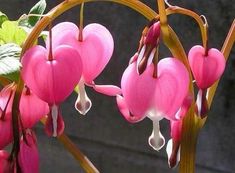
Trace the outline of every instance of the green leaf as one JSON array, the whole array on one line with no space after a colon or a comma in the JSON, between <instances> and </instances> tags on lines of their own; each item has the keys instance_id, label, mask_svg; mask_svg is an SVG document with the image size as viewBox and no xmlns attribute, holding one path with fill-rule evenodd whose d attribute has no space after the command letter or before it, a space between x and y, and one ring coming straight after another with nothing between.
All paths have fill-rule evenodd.
<instances>
[{"instance_id":1,"label":"green leaf","mask_svg":"<svg viewBox=\"0 0 235 173\"><path fill-rule=\"evenodd\" d=\"M21 48L17 45L13 43L7 43L9 44L5 44L1 46L0 47L0 75L3 75L8 78L12 80L17 80L17 79L19 76L19 72L21 65L20 61L19 60L20 55L21 51Z\"/></svg>"},{"instance_id":2,"label":"green leaf","mask_svg":"<svg viewBox=\"0 0 235 173\"><path fill-rule=\"evenodd\" d=\"M1 26L4 21L8 20L8 17L5 15L7 14L5 14L0 11L0 28Z\"/></svg>"},{"instance_id":3,"label":"green leaf","mask_svg":"<svg viewBox=\"0 0 235 173\"><path fill-rule=\"evenodd\" d=\"M22 16L19 21L19 25L22 26L24 26L30 28L34 27L37 22L38 21L39 21L41 17L39 16L43 14L46 8L46 0L41 0L33 6L29 12L29 16L28 18L26 14L26 16ZM32 16L34 15L40 15L38 16Z\"/></svg>"},{"instance_id":4,"label":"green leaf","mask_svg":"<svg viewBox=\"0 0 235 173\"><path fill-rule=\"evenodd\" d=\"M14 21L6 21L2 23L2 28L0 28L0 45L8 43L14 43L20 46L22 45L25 40L27 36L26 30L25 32L24 29L18 26L18 22Z\"/></svg>"}]
</instances>

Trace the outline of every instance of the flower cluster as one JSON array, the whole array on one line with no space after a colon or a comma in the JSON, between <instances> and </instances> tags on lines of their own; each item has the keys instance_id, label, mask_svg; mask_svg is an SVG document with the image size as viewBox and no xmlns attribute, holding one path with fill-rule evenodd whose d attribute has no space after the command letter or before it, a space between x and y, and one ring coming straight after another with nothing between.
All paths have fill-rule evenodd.
<instances>
[{"instance_id":1,"label":"flower cluster","mask_svg":"<svg viewBox=\"0 0 235 173\"><path fill-rule=\"evenodd\" d=\"M134 123L138 122L147 117L153 122L153 131L149 138L149 145L155 150L159 150L165 145L165 139L160 131L159 121L164 118L170 121L171 133L171 139L169 140L166 148L168 156L168 161L171 168L176 166L180 159L180 147L181 141L183 120L191 106L193 105L194 99L189 90L190 82L190 73L182 62L173 57L162 58L158 63L158 53L159 41L161 36L160 27L161 29L160 22L153 20L144 30L140 41L140 45L136 54L131 58L130 63L123 74L121 82L122 95L116 97L118 108L127 121ZM214 48L207 51L206 52L202 46L194 46L189 52L188 58L190 66L199 89L196 104L196 112L202 119L209 109L206 106L207 101L206 94L206 89L208 88L219 79L223 72L225 67L225 60L221 52Z\"/></svg>"},{"instance_id":2,"label":"flower cluster","mask_svg":"<svg viewBox=\"0 0 235 173\"><path fill-rule=\"evenodd\" d=\"M60 109L60 105L74 90L77 85L79 89L78 99L75 104L75 108L84 115L88 112L91 106L91 102L85 91L85 85L92 87L95 90L110 96L115 96L122 93L119 87L111 85L96 85L94 80L102 71L109 61L113 53L114 43L113 39L109 31L102 25L95 23L91 24L84 28L82 32L83 36L83 40L78 39L79 33L81 33L76 25L70 22L64 22L54 26L51 30L50 35L46 41L46 47L36 45L29 49L23 56L21 61L22 65L21 75L25 83L25 87L21 95L19 106L20 113L19 120L20 142L17 151L13 151L10 155L5 151L1 150L1 155L0 159L2 163L0 173L10 172L4 170L15 170L19 169L24 173L38 172L39 161L36 141L36 137L32 130L28 130L33 127L35 123L45 116L46 120L45 127L45 131L47 135L55 137L62 134L65 126ZM0 125L1 130L0 147L2 149L13 141L12 105L16 89L16 84L11 84L3 89L0 94L0 104L1 108Z\"/></svg>"},{"instance_id":3,"label":"flower cluster","mask_svg":"<svg viewBox=\"0 0 235 173\"><path fill-rule=\"evenodd\" d=\"M172 169L179 163L181 142L184 119L190 109L200 118L206 117L208 111L207 94L207 89L213 85L221 76L225 68L225 59L222 53L215 48L209 49L198 45L191 48L188 54L188 58L186 63L181 62L179 57L170 56L165 58L159 58L159 47L161 42L162 30L160 22L154 19L144 29L140 42L138 50L130 60L129 63L122 76L120 88L113 85L97 85L94 81L100 74L108 63L112 56L114 48L114 43L111 33L103 26L96 23L89 24L85 28L79 29L74 23L68 22L63 22L56 25L50 29L49 36L45 42L46 46L36 45L28 49L22 57L21 61L22 65L21 76L24 82L24 88L21 95L18 107L19 111L19 116L13 115L13 102L17 92L17 85L14 83L5 86L0 93L0 173L19 172L26 173L39 172L39 158L36 135L31 129L40 119L45 118L45 131L48 136L58 136L63 133L65 126L60 107L61 104L77 87L78 95L75 105L76 110L81 114L85 115L90 109L92 105L91 101L87 95L85 90L85 86L91 87L98 92L110 96L115 96L118 108L126 120L131 123L136 123L148 117L153 122L153 130L148 141L149 145L155 150L159 151L165 144L165 139L160 130L160 122L163 118L169 120L171 138L168 142L166 147L169 165ZM194 77L198 89L198 93L196 99L190 90ZM13 149L10 154L3 149L13 141Z\"/></svg>"}]
</instances>

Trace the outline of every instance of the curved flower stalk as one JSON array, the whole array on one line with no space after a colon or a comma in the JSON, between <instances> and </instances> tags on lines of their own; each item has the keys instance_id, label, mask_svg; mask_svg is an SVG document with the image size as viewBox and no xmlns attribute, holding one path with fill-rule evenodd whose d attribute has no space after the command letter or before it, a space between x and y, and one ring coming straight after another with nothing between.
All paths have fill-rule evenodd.
<instances>
[{"instance_id":1,"label":"curved flower stalk","mask_svg":"<svg viewBox=\"0 0 235 173\"><path fill-rule=\"evenodd\" d=\"M39 98L48 103L50 107L50 111L48 121L52 118L53 126L46 126L46 131L51 131L52 136L56 136L61 133L64 129L58 129L56 124L63 124L62 119L59 112L59 104L67 98L72 92L76 85L79 81L81 77L82 71L82 64L80 56L77 51L73 48L67 45L61 45L48 50L41 46L35 46L30 49L23 55L22 60L22 69L21 74L26 84ZM58 126L62 128L65 126Z\"/></svg>"},{"instance_id":2,"label":"curved flower stalk","mask_svg":"<svg viewBox=\"0 0 235 173\"><path fill-rule=\"evenodd\" d=\"M190 66L197 85L199 89L196 102L197 104L197 112L200 117L203 118L205 117L208 111L208 105L206 96L207 90L210 87L220 78L224 71L226 62L224 57L222 53L218 50L214 48L207 50L204 47L197 45L190 49L188 56Z\"/></svg>"},{"instance_id":3,"label":"curved flower stalk","mask_svg":"<svg viewBox=\"0 0 235 173\"><path fill-rule=\"evenodd\" d=\"M103 26L99 24L95 23L90 24L85 27L82 31L82 40L79 40L79 36L80 32L78 27L74 24L70 22L63 22L58 24L52 28L53 35L52 49L60 45L64 44L69 45L73 47L77 50L81 57L83 66L82 78L78 84L79 92L77 100L75 104L75 108L82 114L85 115L90 109L92 104L85 91L85 85L90 86L98 92L111 96L115 96L116 94L120 94L120 88L110 85L96 85L93 80L101 73L109 61L112 55L114 47L114 42L112 36L108 30ZM48 40L47 43L48 46Z\"/></svg>"}]
</instances>

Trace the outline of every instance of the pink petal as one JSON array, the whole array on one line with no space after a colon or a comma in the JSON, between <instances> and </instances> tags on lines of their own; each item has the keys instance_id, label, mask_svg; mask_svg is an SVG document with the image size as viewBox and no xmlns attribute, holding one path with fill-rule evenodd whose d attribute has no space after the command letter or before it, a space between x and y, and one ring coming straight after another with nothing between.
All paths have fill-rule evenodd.
<instances>
[{"instance_id":1,"label":"pink petal","mask_svg":"<svg viewBox=\"0 0 235 173\"><path fill-rule=\"evenodd\" d=\"M181 120L185 117L189 109L193 102L193 98L191 94L189 93L184 100L182 105L176 114L176 116L175 114L176 119Z\"/></svg>"},{"instance_id":2,"label":"pink petal","mask_svg":"<svg viewBox=\"0 0 235 173\"><path fill-rule=\"evenodd\" d=\"M98 92L109 96L113 96L120 95L122 92L120 88L116 86L112 85L95 85L94 84L93 89Z\"/></svg>"},{"instance_id":3,"label":"pink petal","mask_svg":"<svg viewBox=\"0 0 235 173\"><path fill-rule=\"evenodd\" d=\"M156 83L156 79L152 77L153 71L153 65L149 66L144 72L142 75L138 75L137 70L137 63L133 63L128 66L124 73L122 77L121 84L122 92L127 106L130 112L135 118L140 120L146 117L147 113L153 106L153 94L155 91Z\"/></svg>"},{"instance_id":4,"label":"pink petal","mask_svg":"<svg viewBox=\"0 0 235 173\"><path fill-rule=\"evenodd\" d=\"M200 89L205 89L209 87L213 84L220 78L224 71L226 62L224 57L222 53L218 50L214 48L209 49L208 54L209 55L205 56L205 49L201 46L198 45L191 48L188 55L189 63L195 79L197 84Z\"/></svg>"},{"instance_id":5,"label":"pink petal","mask_svg":"<svg viewBox=\"0 0 235 173\"><path fill-rule=\"evenodd\" d=\"M74 34L78 33L78 28L74 23L70 22L62 22L56 25L52 28L52 49L56 49L56 47L57 47L66 43L71 41L67 40L68 39L78 36L78 34L76 35ZM46 46L49 51L49 36L46 41ZM70 35L71 33L71 36L67 36Z\"/></svg>"},{"instance_id":6,"label":"pink petal","mask_svg":"<svg viewBox=\"0 0 235 173\"><path fill-rule=\"evenodd\" d=\"M155 92L155 108L165 116L166 117L164 118L176 120L175 115L178 110L182 104L184 100L184 99L188 93L189 83L189 77L188 72L184 65L178 60L174 58L165 58L158 62L158 71L157 86Z\"/></svg>"},{"instance_id":7,"label":"pink petal","mask_svg":"<svg viewBox=\"0 0 235 173\"><path fill-rule=\"evenodd\" d=\"M0 140L0 149L2 149L6 147L6 146L12 142L13 138L12 128L12 124L11 120L8 120L4 121L0 120L0 137L1 135Z\"/></svg>"},{"instance_id":8,"label":"pink petal","mask_svg":"<svg viewBox=\"0 0 235 173\"><path fill-rule=\"evenodd\" d=\"M117 95L116 98L117 105L119 109L119 110L127 121L131 123L135 123L140 121L145 117L138 116L134 116L131 114L130 113L130 112L126 103L123 97L119 95Z\"/></svg>"},{"instance_id":9,"label":"pink petal","mask_svg":"<svg viewBox=\"0 0 235 173\"><path fill-rule=\"evenodd\" d=\"M153 24L149 29L145 39L145 43L144 41L145 44L149 44L153 46L154 47L156 46L158 42L157 40L159 39L160 35L160 22L157 22Z\"/></svg>"},{"instance_id":10,"label":"pink petal","mask_svg":"<svg viewBox=\"0 0 235 173\"><path fill-rule=\"evenodd\" d=\"M11 122L12 116L12 107L15 91L15 85L11 84L6 86L1 90L0 95L0 106L2 110L0 118L0 150L2 149L12 142L13 138L12 127L12 120Z\"/></svg>"},{"instance_id":11,"label":"pink petal","mask_svg":"<svg viewBox=\"0 0 235 173\"><path fill-rule=\"evenodd\" d=\"M138 57L138 53L135 53L131 58L129 62L129 65L137 61Z\"/></svg>"},{"instance_id":12,"label":"pink petal","mask_svg":"<svg viewBox=\"0 0 235 173\"><path fill-rule=\"evenodd\" d=\"M35 46L27 51L24 55L22 59L22 66L23 64L22 72L22 76L27 86L41 99L45 101L50 104L59 103L63 101L67 97L71 94L74 88L79 81L81 76L82 70L82 64L80 60L80 57L76 50L68 46L60 46L55 49L53 53L54 61L48 61L47 57L48 57L46 49L40 46Z\"/></svg>"},{"instance_id":13,"label":"pink petal","mask_svg":"<svg viewBox=\"0 0 235 173\"><path fill-rule=\"evenodd\" d=\"M10 173L11 165L9 161L8 162L9 157L9 153L7 151L1 150L0 151L0 173Z\"/></svg>"},{"instance_id":14,"label":"pink petal","mask_svg":"<svg viewBox=\"0 0 235 173\"><path fill-rule=\"evenodd\" d=\"M171 136L174 140L175 141L179 141L181 140L182 128L182 122L183 124L182 120L177 120L179 121L170 121L171 127Z\"/></svg>"},{"instance_id":15,"label":"pink petal","mask_svg":"<svg viewBox=\"0 0 235 173\"><path fill-rule=\"evenodd\" d=\"M89 83L89 82L94 80L103 70L109 61L112 55L114 47L114 42L112 37L109 31L103 26L99 24L89 24L84 28L83 32L83 36L84 40L78 44L78 48L79 52L81 55L84 69L83 70L83 77L85 81Z\"/></svg>"},{"instance_id":16,"label":"pink petal","mask_svg":"<svg viewBox=\"0 0 235 173\"><path fill-rule=\"evenodd\" d=\"M60 27L55 26L52 31L56 33L62 33L60 34L52 36L52 41L53 47L60 45L69 45L73 47L78 51L81 56L83 64L83 77L86 83L89 83L95 79L103 70L105 66L106 66L112 55L114 46L114 42L112 36L108 30L103 26L99 24L95 23L87 25L83 30L83 41L81 42L78 41L78 37L79 29L74 26L71 22L70 24L65 24L69 25L68 30L65 30L66 26L58 26ZM64 25L64 23L60 25Z\"/></svg>"},{"instance_id":17,"label":"pink petal","mask_svg":"<svg viewBox=\"0 0 235 173\"><path fill-rule=\"evenodd\" d=\"M21 115L21 118L23 125L24 128L31 128L43 117L48 114L49 110L48 104L40 99L34 94L31 91L28 95L25 88L25 90L22 93L19 107Z\"/></svg>"},{"instance_id":18,"label":"pink petal","mask_svg":"<svg viewBox=\"0 0 235 173\"><path fill-rule=\"evenodd\" d=\"M36 137L32 130L28 131L27 131L25 140L22 138L20 142L20 149L18 157L18 160L22 173L38 173L39 171L39 153L38 151Z\"/></svg>"}]
</instances>

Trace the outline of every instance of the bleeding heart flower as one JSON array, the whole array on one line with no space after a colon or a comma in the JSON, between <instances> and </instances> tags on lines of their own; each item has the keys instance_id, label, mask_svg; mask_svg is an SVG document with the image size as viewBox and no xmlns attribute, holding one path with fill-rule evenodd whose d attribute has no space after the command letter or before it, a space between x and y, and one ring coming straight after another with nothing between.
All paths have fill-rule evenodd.
<instances>
[{"instance_id":1,"label":"bleeding heart flower","mask_svg":"<svg viewBox=\"0 0 235 173\"><path fill-rule=\"evenodd\" d=\"M11 165L9 159L9 153L7 151L1 150L0 151L0 173L8 173L12 172L10 171L11 169Z\"/></svg>"},{"instance_id":2,"label":"bleeding heart flower","mask_svg":"<svg viewBox=\"0 0 235 173\"><path fill-rule=\"evenodd\" d=\"M37 142L36 137L33 131L29 130L27 130L24 137L21 138L20 143L20 150L18 155L18 159L19 165L21 169L22 173L38 173L39 171L39 155L37 146Z\"/></svg>"},{"instance_id":3,"label":"bleeding heart flower","mask_svg":"<svg viewBox=\"0 0 235 173\"><path fill-rule=\"evenodd\" d=\"M171 131L171 138L168 142L167 145L166 150L168 157L168 163L170 168L173 168L177 166L180 160L180 147L181 143L182 129L183 119L186 115L192 103L193 99L194 98L190 95L192 94L188 94L186 98L185 98L181 107L178 111L176 115L176 117L179 119L170 121Z\"/></svg>"},{"instance_id":4,"label":"bleeding heart flower","mask_svg":"<svg viewBox=\"0 0 235 173\"><path fill-rule=\"evenodd\" d=\"M191 48L188 55L189 63L193 74L197 84L200 89L206 89L210 87L212 85L220 78L224 71L226 62L224 57L222 53L218 50L214 48L209 49L207 55L205 55L205 49L201 46L198 45Z\"/></svg>"},{"instance_id":5,"label":"bleeding heart flower","mask_svg":"<svg viewBox=\"0 0 235 173\"><path fill-rule=\"evenodd\" d=\"M148 28L146 34L144 29L143 34L141 38L139 47L138 52L137 65L138 63L138 73L141 74L145 71L146 67L151 63L154 57L157 53L157 47L159 43L160 33L160 22L156 22L152 24L150 24L152 25Z\"/></svg>"},{"instance_id":6,"label":"bleeding heart flower","mask_svg":"<svg viewBox=\"0 0 235 173\"><path fill-rule=\"evenodd\" d=\"M95 84L93 80L101 73L109 61L111 57L113 52L114 44L112 36L108 30L103 26L99 24L95 23L87 25L82 31L83 39L82 41L78 41L79 31L78 27L74 24L70 22L62 22L52 28L52 34L53 32L52 39L53 41L52 46L55 47L65 44L74 47L78 51L81 56L83 67L82 78L78 85L79 87L79 92L77 100L75 104L75 108L82 114L85 115L90 109L92 104L86 93L84 84L93 87L96 91L110 96L114 96L121 93L120 88L110 85L105 85L100 86ZM49 45L49 41L47 41L47 46Z\"/></svg>"},{"instance_id":7,"label":"bleeding heart flower","mask_svg":"<svg viewBox=\"0 0 235 173\"><path fill-rule=\"evenodd\" d=\"M50 54L51 53L41 46L35 46L31 48L23 55L22 60L22 65L23 65L21 74L26 84L32 91L35 94L41 99L49 104L50 107L55 107L57 110L60 103L66 99L72 92L76 85L79 81L81 77L82 71L82 64L80 56L78 52L73 48L69 46L65 45L60 45L52 49L52 59L49 59ZM57 120L58 114L54 115L48 114ZM53 136L57 135L57 131L54 131ZM56 111L52 111L52 113L58 113L58 110ZM57 124L53 124L53 126L57 126ZM52 122L57 122L56 120ZM57 129L56 127L52 129Z\"/></svg>"},{"instance_id":8,"label":"bleeding heart flower","mask_svg":"<svg viewBox=\"0 0 235 173\"><path fill-rule=\"evenodd\" d=\"M174 58L163 58L158 64L158 77L156 78L153 77L154 69L154 65L150 64L140 76L137 72L137 63L133 63L128 66L124 73L122 77L121 86L123 95L123 99L118 98L118 105L123 111L125 106L127 107L130 113L123 115L127 120L131 122L136 122L141 120L145 117L152 112L155 112L153 116L157 115L157 120L159 116L161 116L170 119L176 120L175 114L176 114L188 92L189 82L189 76L187 71L183 64L178 60ZM151 118L154 119L154 117Z\"/></svg>"},{"instance_id":9,"label":"bleeding heart flower","mask_svg":"<svg viewBox=\"0 0 235 173\"><path fill-rule=\"evenodd\" d=\"M153 77L155 72L155 68L153 64L148 65L146 69L143 73L139 75L137 71L137 62L134 62L128 66L124 73L122 77L121 85L123 96L117 96L117 104L120 111L126 119L130 122L136 122L140 121L147 116L153 121L153 130L152 134L149 138L149 144L156 150L160 150L163 146L165 142L164 138L160 131L159 122L162 118L166 118L170 120L177 120L176 114L179 109L183 103L184 99L188 92L189 82L189 78L188 71L180 61L174 58L165 58L158 62L157 69L157 77Z\"/></svg>"},{"instance_id":10,"label":"bleeding heart flower","mask_svg":"<svg viewBox=\"0 0 235 173\"><path fill-rule=\"evenodd\" d=\"M11 84L6 86L1 90L0 95L0 108L1 112L0 117L0 149L2 149L8 145L12 140L13 139L12 126L12 107L14 95L15 89L15 85L13 84Z\"/></svg>"},{"instance_id":11,"label":"bleeding heart flower","mask_svg":"<svg viewBox=\"0 0 235 173\"><path fill-rule=\"evenodd\" d=\"M40 99L34 94L29 90L26 86L22 93L19 106L20 111L21 115L21 119L23 124L23 128L31 128L42 118L46 115L48 114L49 110L48 104Z\"/></svg>"}]
</instances>

